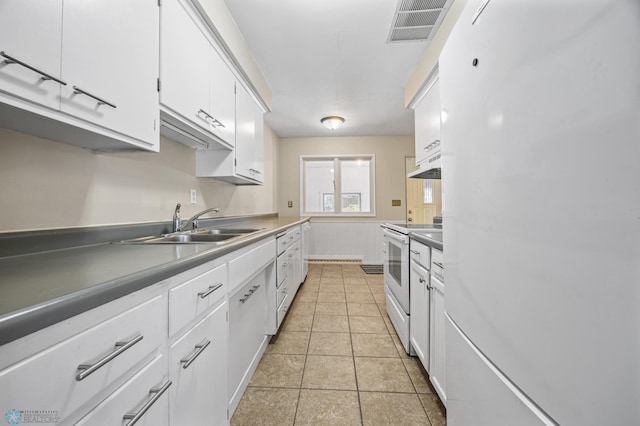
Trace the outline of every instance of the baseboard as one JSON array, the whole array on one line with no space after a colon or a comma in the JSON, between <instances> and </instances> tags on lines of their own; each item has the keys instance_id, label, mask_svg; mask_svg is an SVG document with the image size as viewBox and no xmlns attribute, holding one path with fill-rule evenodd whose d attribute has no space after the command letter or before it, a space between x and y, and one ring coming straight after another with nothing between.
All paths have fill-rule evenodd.
<instances>
[{"instance_id":1,"label":"baseboard","mask_svg":"<svg viewBox=\"0 0 640 426\"><path fill-rule=\"evenodd\" d=\"M317 256L314 258L310 258L309 261L310 264L361 264L363 260L363 256L337 256Z\"/></svg>"}]
</instances>

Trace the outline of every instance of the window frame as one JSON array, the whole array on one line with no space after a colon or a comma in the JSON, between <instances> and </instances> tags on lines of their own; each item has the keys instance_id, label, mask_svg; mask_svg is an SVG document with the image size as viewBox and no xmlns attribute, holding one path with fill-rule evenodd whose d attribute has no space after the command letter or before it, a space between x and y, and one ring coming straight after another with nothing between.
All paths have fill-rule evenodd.
<instances>
[{"instance_id":1,"label":"window frame","mask_svg":"<svg viewBox=\"0 0 640 426\"><path fill-rule=\"evenodd\" d=\"M335 155L301 155L299 164L300 182L300 216L323 217L376 217L375 164L375 154L337 154ZM306 188L305 161L332 161L334 162L334 208L339 208L340 212L310 212L306 211ZM342 212L342 184L341 161L346 161L361 160L369 162L369 168L370 212ZM337 197L336 198L336 194L341 194Z\"/></svg>"}]
</instances>

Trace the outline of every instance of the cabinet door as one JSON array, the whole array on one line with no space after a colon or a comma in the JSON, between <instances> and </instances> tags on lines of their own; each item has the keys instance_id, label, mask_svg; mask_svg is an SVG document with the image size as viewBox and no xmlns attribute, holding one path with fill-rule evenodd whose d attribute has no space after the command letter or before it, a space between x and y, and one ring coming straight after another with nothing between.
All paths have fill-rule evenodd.
<instances>
[{"instance_id":1,"label":"cabinet door","mask_svg":"<svg viewBox=\"0 0 640 426\"><path fill-rule=\"evenodd\" d=\"M38 70L56 78L60 78L60 49L62 33L62 0L2 0L0 4L0 50L6 55L13 57ZM0 91L55 109L59 109L60 84L54 80L42 80L43 75L37 71L16 63L7 63L8 57L0 57Z\"/></svg>"},{"instance_id":2,"label":"cabinet door","mask_svg":"<svg viewBox=\"0 0 640 426\"><path fill-rule=\"evenodd\" d=\"M227 319L228 305L225 301L218 307L176 341L169 349L170 378L173 383L170 393L170 406L171 424L176 425L223 425L228 424L227 417L227 342L228 334Z\"/></svg>"},{"instance_id":3,"label":"cabinet door","mask_svg":"<svg viewBox=\"0 0 640 426\"><path fill-rule=\"evenodd\" d=\"M140 418L135 425L160 426L169 425L168 390L175 385L166 379L166 362L164 356L159 355L148 364L76 424L80 426L120 425L125 424L132 420L130 416L140 413ZM143 412L142 407L150 403L149 409Z\"/></svg>"},{"instance_id":4,"label":"cabinet door","mask_svg":"<svg viewBox=\"0 0 640 426\"><path fill-rule=\"evenodd\" d=\"M236 126L235 119L235 91L236 81L234 75L214 48L210 48L210 68L211 72L210 91L210 107L213 118L211 125L211 131L220 138L231 145L235 145Z\"/></svg>"},{"instance_id":5,"label":"cabinet door","mask_svg":"<svg viewBox=\"0 0 640 426\"><path fill-rule=\"evenodd\" d=\"M412 260L410 274L410 341L413 348L427 371L430 372L430 346L429 342L430 332L430 276L428 271Z\"/></svg>"},{"instance_id":6,"label":"cabinet door","mask_svg":"<svg viewBox=\"0 0 640 426\"><path fill-rule=\"evenodd\" d=\"M238 84L236 91L236 146L235 150L236 160L236 174L252 179L256 179L255 159L256 139L255 108L255 103L245 88Z\"/></svg>"},{"instance_id":7,"label":"cabinet door","mask_svg":"<svg viewBox=\"0 0 640 426\"><path fill-rule=\"evenodd\" d=\"M440 139L440 109L439 80L437 76L431 87L417 106L415 110L415 147L416 165L427 158L429 151L428 147L435 141Z\"/></svg>"},{"instance_id":8,"label":"cabinet door","mask_svg":"<svg viewBox=\"0 0 640 426\"><path fill-rule=\"evenodd\" d=\"M209 130L209 120L206 114L210 114L209 85L210 80L209 57L211 48L204 35L178 0L165 0L162 5L161 74L161 102L190 123L202 129Z\"/></svg>"},{"instance_id":9,"label":"cabinet door","mask_svg":"<svg viewBox=\"0 0 640 426\"><path fill-rule=\"evenodd\" d=\"M232 400L245 375L249 369L265 338L266 332L266 316L265 273L263 272L250 280L229 298L229 383L228 387L230 400Z\"/></svg>"},{"instance_id":10,"label":"cabinet door","mask_svg":"<svg viewBox=\"0 0 640 426\"><path fill-rule=\"evenodd\" d=\"M444 284L435 276L431 274L431 287L432 291L431 296L430 329L430 379L443 404L446 404L445 373L446 366L445 351L445 319L444 296Z\"/></svg>"},{"instance_id":11,"label":"cabinet door","mask_svg":"<svg viewBox=\"0 0 640 426\"><path fill-rule=\"evenodd\" d=\"M77 117L139 140L144 145L159 146L159 120L157 84L158 44L158 7L155 1L101 0L88 2L84 0L64 0L64 9L62 52L62 78L70 83L62 89L61 110Z\"/></svg>"}]
</instances>

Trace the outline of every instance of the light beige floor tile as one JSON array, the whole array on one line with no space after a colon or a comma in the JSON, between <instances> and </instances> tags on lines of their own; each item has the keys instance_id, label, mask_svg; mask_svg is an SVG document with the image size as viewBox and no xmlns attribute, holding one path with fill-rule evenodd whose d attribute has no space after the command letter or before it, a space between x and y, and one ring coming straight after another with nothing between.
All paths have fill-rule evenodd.
<instances>
[{"instance_id":1,"label":"light beige floor tile","mask_svg":"<svg viewBox=\"0 0 640 426\"><path fill-rule=\"evenodd\" d=\"M389 335L389 331L382 317L364 316L349 316L349 321L350 331L353 333L362 333L385 334Z\"/></svg>"},{"instance_id":2,"label":"light beige floor tile","mask_svg":"<svg viewBox=\"0 0 640 426\"><path fill-rule=\"evenodd\" d=\"M385 304L386 302L386 295L383 291L382 293L372 293L373 296L376 303L381 304Z\"/></svg>"},{"instance_id":3,"label":"light beige floor tile","mask_svg":"<svg viewBox=\"0 0 640 426\"><path fill-rule=\"evenodd\" d=\"M319 315L315 315L313 322L312 332L330 332L347 333L350 331L349 322L349 318L346 316L335 316Z\"/></svg>"},{"instance_id":4,"label":"light beige floor tile","mask_svg":"<svg viewBox=\"0 0 640 426\"><path fill-rule=\"evenodd\" d=\"M413 385L400 358L385 358L355 357L356 374L359 391L399 392L415 393Z\"/></svg>"},{"instance_id":5,"label":"light beige floor tile","mask_svg":"<svg viewBox=\"0 0 640 426\"><path fill-rule=\"evenodd\" d=\"M374 303L347 303L347 309L349 315L362 316L381 316L378 306Z\"/></svg>"},{"instance_id":6,"label":"light beige floor tile","mask_svg":"<svg viewBox=\"0 0 640 426\"><path fill-rule=\"evenodd\" d=\"M238 407L231 420L231 426L254 426L258 424L264 426L278 426L293 425L300 389L268 388L248 387L239 404ZM255 419L259 419L258 423Z\"/></svg>"},{"instance_id":7,"label":"light beige floor tile","mask_svg":"<svg viewBox=\"0 0 640 426\"><path fill-rule=\"evenodd\" d=\"M300 395L295 422L295 425L338 426L361 426L361 422L360 409L358 397L358 393L353 391L311 390L304 389L300 391Z\"/></svg>"},{"instance_id":8,"label":"light beige floor tile","mask_svg":"<svg viewBox=\"0 0 640 426\"><path fill-rule=\"evenodd\" d=\"M366 274L366 279L369 284L380 284L384 283L384 275L382 274Z\"/></svg>"},{"instance_id":9,"label":"light beige floor tile","mask_svg":"<svg viewBox=\"0 0 640 426\"><path fill-rule=\"evenodd\" d=\"M313 389L357 390L356 384L354 364L352 356L326 356L308 355L306 361L304 369L304 375L302 379L302 388Z\"/></svg>"},{"instance_id":10,"label":"light beige floor tile","mask_svg":"<svg viewBox=\"0 0 640 426\"><path fill-rule=\"evenodd\" d=\"M314 317L313 314L298 314L291 312L286 316L284 321L281 327L280 332L307 332L311 331L312 326Z\"/></svg>"},{"instance_id":11,"label":"light beige floor tile","mask_svg":"<svg viewBox=\"0 0 640 426\"><path fill-rule=\"evenodd\" d=\"M362 293L371 294L371 291L368 285L351 284L349 285L345 285L344 289L346 294L347 293Z\"/></svg>"},{"instance_id":12,"label":"light beige floor tile","mask_svg":"<svg viewBox=\"0 0 640 426\"><path fill-rule=\"evenodd\" d=\"M395 330L391 322L389 321L387 325L390 331L390 334L393 340L399 354L401 358L406 359L410 358L410 355L408 355L402 344L402 343L395 332Z\"/></svg>"},{"instance_id":13,"label":"light beige floor tile","mask_svg":"<svg viewBox=\"0 0 640 426\"><path fill-rule=\"evenodd\" d=\"M315 315L347 315L347 307L346 303L322 303L318 302L316 306Z\"/></svg>"},{"instance_id":14,"label":"light beige floor tile","mask_svg":"<svg viewBox=\"0 0 640 426\"><path fill-rule=\"evenodd\" d=\"M320 286L319 282L315 283L306 283L299 288L298 293L302 293L313 292L317 293L319 290L319 286Z\"/></svg>"},{"instance_id":15,"label":"light beige floor tile","mask_svg":"<svg viewBox=\"0 0 640 426\"><path fill-rule=\"evenodd\" d=\"M308 349L308 354L319 355L339 355L348 356L352 355L352 349L350 335L349 333L335 333L313 332L312 331Z\"/></svg>"},{"instance_id":16,"label":"light beige floor tile","mask_svg":"<svg viewBox=\"0 0 640 426\"><path fill-rule=\"evenodd\" d=\"M298 302L293 304L290 308L290 312L292 313L299 314L314 314L316 305L316 303L312 302Z\"/></svg>"},{"instance_id":17,"label":"light beige floor tile","mask_svg":"<svg viewBox=\"0 0 640 426\"><path fill-rule=\"evenodd\" d=\"M319 288L319 292L334 292L343 293L345 292L345 288L343 284L339 283L321 283Z\"/></svg>"},{"instance_id":18,"label":"light beige floor tile","mask_svg":"<svg viewBox=\"0 0 640 426\"><path fill-rule=\"evenodd\" d=\"M430 426L430 423L417 395L413 394L389 393L382 393L360 392L360 398L362 410L363 425L367 426L388 425L395 425L399 426L410 425L421 425Z\"/></svg>"},{"instance_id":19,"label":"light beige floor tile","mask_svg":"<svg viewBox=\"0 0 640 426\"><path fill-rule=\"evenodd\" d=\"M440 401L438 396L434 394L420 394L419 397L422 403L432 425L435 426L446 426L446 413L445 409Z\"/></svg>"},{"instance_id":20,"label":"light beige floor tile","mask_svg":"<svg viewBox=\"0 0 640 426\"><path fill-rule=\"evenodd\" d=\"M301 384L305 365L305 355L288 355L268 353L264 355L250 381L249 386L299 388Z\"/></svg>"},{"instance_id":21,"label":"light beige floor tile","mask_svg":"<svg viewBox=\"0 0 640 426\"><path fill-rule=\"evenodd\" d=\"M435 392L434 391L429 381L428 374L423 367L419 358L417 357L412 357L408 358L403 358L403 362L409 374L411 380L415 388L417 393L427 393L431 394Z\"/></svg>"},{"instance_id":22,"label":"light beige floor tile","mask_svg":"<svg viewBox=\"0 0 640 426\"><path fill-rule=\"evenodd\" d=\"M346 293L346 300L347 302L356 303L375 303L375 299L371 293L360 292L358 293Z\"/></svg>"},{"instance_id":23,"label":"light beige floor tile","mask_svg":"<svg viewBox=\"0 0 640 426\"><path fill-rule=\"evenodd\" d=\"M301 303L314 303L318 301L318 293L316 292L299 292L295 297L294 304Z\"/></svg>"},{"instance_id":24,"label":"light beige floor tile","mask_svg":"<svg viewBox=\"0 0 640 426\"><path fill-rule=\"evenodd\" d=\"M308 332L281 332L274 338L272 340L267 349L267 353L282 354L306 354L308 346L310 333Z\"/></svg>"},{"instance_id":25,"label":"light beige floor tile","mask_svg":"<svg viewBox=\"0 0 640 426\"><path fill-rule=\"evenodd\" d=\"M351 336L354 356L388 357L394 357L398 359L399 355L391 336L388 334L363 334L353 333Z\"/></svg>"},{"instance_id":26,"label":"light beige floor tile","mask_svg":"<svg viewBox=\"0 0 640 426\"><path fill-rule=\"evenodd\" d=\"M366 279L362 276L343 276L343 281L345 285L366 285L367 283Z\"/></svg>"},{"instance_id":27,"label":"light beige floor tile","mask_svg":"<svg viewBox=\"0 0 640 426\"><path fill-rule=\"evenodd\" d=\"M322 287L318 295L317 302L327 303L346 302L345 293L343 292L323 292Z\"/></svg>"}]
</instances>

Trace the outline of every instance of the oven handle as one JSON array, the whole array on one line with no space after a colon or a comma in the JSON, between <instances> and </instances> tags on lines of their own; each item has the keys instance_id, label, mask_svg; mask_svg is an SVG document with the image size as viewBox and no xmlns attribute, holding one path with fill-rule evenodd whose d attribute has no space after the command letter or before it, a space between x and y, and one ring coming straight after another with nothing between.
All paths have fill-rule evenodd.
<instances>
[{"instance_id":1,"label":"oven handle","mask_svg":"<svg viewBox=\"0 0 640 426\"><path fill-rule=\"evenodd\" d=\"M385 229L383 231L383 235L386 237L394 240L404 244L408 244L409 237L407 235L401 234L397 232Z\"/></svg>"}]
</instances>

